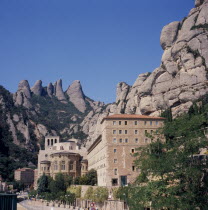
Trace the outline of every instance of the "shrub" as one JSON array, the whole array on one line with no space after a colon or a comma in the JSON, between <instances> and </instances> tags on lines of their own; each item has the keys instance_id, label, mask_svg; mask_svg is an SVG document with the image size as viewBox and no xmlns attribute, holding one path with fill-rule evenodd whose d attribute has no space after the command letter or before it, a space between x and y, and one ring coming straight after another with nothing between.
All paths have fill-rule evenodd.
<instances>
[{"instance_id":1,"label":"shrub","mask_svg":"<svg viewBox=\"0 0 208 210\"><path fill-rule=\"evenodd\" d=\"M69 192L73 194L75 194L76 199L77 198L80 198L81 196L81 186L70 186L67 190L67 192Z\"/></svg>"},{"instance_id":2,"label":"shrub","mask_svg":"<svg viewBox=\"0 0 208 210\"><path fill-rule=\"evenodd\" d=\"M108 199L108 189L104 187L98 187L94 190L93 197L93 201L100 203L101 203Z\"/></svg>"},{"instance_id":3,"label":"shrub","mask_svg":"<svg viewBox=\"0 0 208 210\"><path fill-rule=\"evenodd\" d=\"M87 190L84 196L84 199L91 200L93 200L93 196L94 190L93 192L93 187L90 186Z\"/></svg>"}]
</instances>

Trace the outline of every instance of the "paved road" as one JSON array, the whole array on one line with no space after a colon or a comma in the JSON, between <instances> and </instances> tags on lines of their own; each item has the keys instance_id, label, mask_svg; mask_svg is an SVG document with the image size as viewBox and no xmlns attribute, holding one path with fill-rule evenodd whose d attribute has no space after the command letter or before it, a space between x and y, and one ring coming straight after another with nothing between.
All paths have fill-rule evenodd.
<instances>
[{"instance_id":1,"label":"paved road","mask_svg":"<svg viewBox=\"0 0 208 210\"><path fill-rule=\"evenodd\" d=\"M19 203L19 204L25 208L25 209L30 210L69 210L66 208L54 207L40 206L33 206L31 205L29 200L26 200Z\"/></svg>"}]
</instances>

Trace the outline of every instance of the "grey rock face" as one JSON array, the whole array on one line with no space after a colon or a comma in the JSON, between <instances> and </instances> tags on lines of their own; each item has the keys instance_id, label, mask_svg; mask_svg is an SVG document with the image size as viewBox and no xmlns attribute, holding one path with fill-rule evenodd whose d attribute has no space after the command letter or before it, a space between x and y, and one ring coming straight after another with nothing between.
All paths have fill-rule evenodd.
<instances>
[{"instance_id":1,"label":"grey rock face","mask_svg":"<svg viewBox=\"0 0 208 210\"><path fill-rule=\"evenodd\" d=\"M171 47L175 40L176 40L177 36L180 23L181 22L175 21L177 22L173 22L169 24L162 29L160 40L161 45L163 49L163 50L167 48L167 47Z\"/></svg>"},{"instance_id":2,"label":"grey rock face","mask_svg":"<svg viewBox=\"0 0 208 210\"><path fill-rule=\"evenodd\" d=\"M68 87L68 88L66 92L66 93L69 97L69 99L79 111L84 113L86 109L86 105L84 93L83 94L81 83L80 85L80 81L76 80Z\"/></svg>"},{"instance_id":3,"label":"grey rock face","mask_svg":"<svg viewBox=\"0 0 208 210\"><path fill-rule=\"evenodd\" d=\"M86 117L85 126L85 130L89 130L89 137L92 141L87 143L92 143L95 138L100 134L101 127L99 123L100 117L122 112L129 114L145 114L154 116L158 116L161 112L171 106L173 115L176 116L187 111L195 100L208 93L208 30L204 28L204 24L208 24L208 0L196 0L196 4L197 8L192 9L187 17L182 22L174 22L169 24L163 28L160 39L161 45L164 50L161 66L157 68L150 74L140 74L132 87L124 83L118 83L117 90L116 104L109 105L100 113L94 113L89 120Z\"/></svg>"},{"instance_id":4,"label":"grey rock face","mask_svg":"<svg viewBox=\"0 0 208 210\"><path fill-rule=\"evenodd\" d=\"M54 90L55 94L55 95L58 99L59 100L64 103L68 103L66 102L66 98L63 91L62 86L62 80L61 79L57 81L54 86L55 92Z\"/></svg>"},{"instance_id":5,"label":"grey rock face","mask_svg":"<svg viewBox=\"0 0 208 210\"><path fill-rule=\"evenodd\" d=\"M48 96L52 97L52 96L54 93L54 85L53 87L52 83L49 83L47 87L47 92Z\"/></svg>"},{"instance_id":6,"label":"grey rock face","mask_svg":"<svg viewBox=\"0 0 208 210\"><path fill-rule=\"evenodd\" d=\"M31 93L29 84L27 80L21 80L23 81L19 81L21 82L19 83L17 92L13 95L14 101L16 106L21 105L27 108L31 108L31 104L29 100L31 97Z\"/></svg>"},{"instance_id":7,"label":"grey rock face","mask_svg":"<svg viewBox=\"0 0 208 210\"><path fill-rule=\"evenodd\" d=\"M198 7L202 5L204 3L208 2L208 0L195 0L195 6Z\"/></svg>"},{"instance_id":8,"label":"grey rock face","mask_svg":"<svg viewBox=\"0 0 208 210\"><path fill-rule=\"evenodd\" d=\"M42 87L42 82L43 81L40 80L36 81L36 82L32 88L31 89L31 93L32 91L35 95L40 96L42 95L43 88Z\"/></svg>"},{"instance_id":9,"label":"grey rock face","mask_svg":"<svg viewBox=\"0 0 208 210\"><path fill-rule=\"evenodd\" d=\"M147 77L139 76L134 85L130 89L126 96L126 89L119 88L118 98L123 95L125 96L125 101L123 105L125 113L131 113L156 115L168 107L172 107L175 115L179 114L187 110L191 105L193 101L208 93L208 85L207 81L208 71L208 30L203 29L203 25L208 23L208 5L207 1L200 1L200 9L193 9L188 16L183 22L173 22L164 27L161 34L161 44L164 50L161 66L153 71L150 76Z\"/></svg>"}]
</instances>

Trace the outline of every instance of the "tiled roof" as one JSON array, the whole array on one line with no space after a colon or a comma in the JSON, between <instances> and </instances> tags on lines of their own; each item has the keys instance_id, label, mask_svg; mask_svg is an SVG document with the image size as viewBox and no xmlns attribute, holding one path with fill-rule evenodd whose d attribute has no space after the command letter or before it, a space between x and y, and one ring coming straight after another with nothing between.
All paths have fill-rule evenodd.
<instances>
[{"instance_id":1,"label":"tiled roof","mask_svg":"<svg viewBox=\"0 0 208 210\"><path fill-rule=\"evenodd\" d=\"M102 122L107 119L152 119L161 120L165 120L165 118L161 117L157 117L144 115L128 114L114 114L116 115L111 115L104 118L103 118Z\"/></svg>"}]
</instances>

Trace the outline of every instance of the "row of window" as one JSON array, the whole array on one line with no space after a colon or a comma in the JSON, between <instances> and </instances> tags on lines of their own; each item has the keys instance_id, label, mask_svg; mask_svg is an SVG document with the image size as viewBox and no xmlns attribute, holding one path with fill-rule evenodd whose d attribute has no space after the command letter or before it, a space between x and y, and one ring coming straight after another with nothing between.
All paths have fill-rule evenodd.
<instances>
[{"instance_id":1,"label":"row of window","mask_svg":"<svg viewBox=\"0 0 208 210\"><path fill-rule=\"evenodd\" d=\"M132 166L132 171L135 172L135 171L139 172L139 168L137 168L134 166ZM116 168L112 171L114 171L114 175L118 175L118 169Z\"/></svg>"},{"instance_id":2,"label":"row of window","mask_svg":"<svg viewBox=\"0 0 208 210\"><path fill-rule=\"evenodd\" d=\"M149 125L153 125L153 122L155 122L155 125L158 125L159 122L157 121L134 121L134 125L138 125L142 123L144 123L144 125L148 125L149 122ZM116 124L120 125L124 124L122 125L128 125L128 121L113 121L113 125L118 125Z\"/></svg>"},{"instance_id":3,"label":"row of window","mask_svg":"<svg viewBox=\"0 0 208 210\"><path fill-rule=\"evenodd\" d=\"M60 168L62 170L66 170L66 165L65 161L61 161ZM71 162L69 164L69 170L74 170L74 164L75 163ZM54 170L57 171L59 167L58 168L58 164L56 160L54 163Z\"/></svg>"},{"instance_id":4,"label":"row of window","mask_svg":"<svg viewBox=\"0 0 208 210\"><path fill-rule=\"evenodd\" d=\"M133 147L130 151L130 153L134 154L135 153L135 149ZM114 148L113 151L113 153L117 153L117 149Z\"/></svg>"},{"instance_id":5,"label":"row of window","mask_svg":"<svg viewBox=\"0 0 208 210\"><path fill-rule=\"evenodd\" d=\"M47 139L47 143L49 147L50 145L53 146L53 144L54 144L58 142L57 139Z\"/></svg>"},{"instance_id":6,"label":"row of window","mask_svg":"<svg viewBox=\"0 0 208 210\"><path fill-rule=\"evenodd\" d=\"M128 130L117 130L119 131L115 130L112 130L112 132L114 135L118 133L119 134L128 134ZM134 130L134 134L137 134L135 135L139 134L139 130ZM148 130L145 130L145 134L148 134ZM152 135L154 131L152 130L150 130L150 132Z\"/></svg>"},{"instance_id":7,"label":"row of window","mask_svg":"<svg viewBox=\"0 0 208 210\"><path fill-rule=\"evenodd\" d=\"M129 139L127 138L123 139L121 138L117 140L116 138L113 138L113 143L129 143ZM145 138L143 142L144 143L150 143L151 140L147 138ZM142 143L141 139L140 142L138 138L135 138L134 141L134 143L140 143L138 142Z\"/></svg>"}]
</instances>

